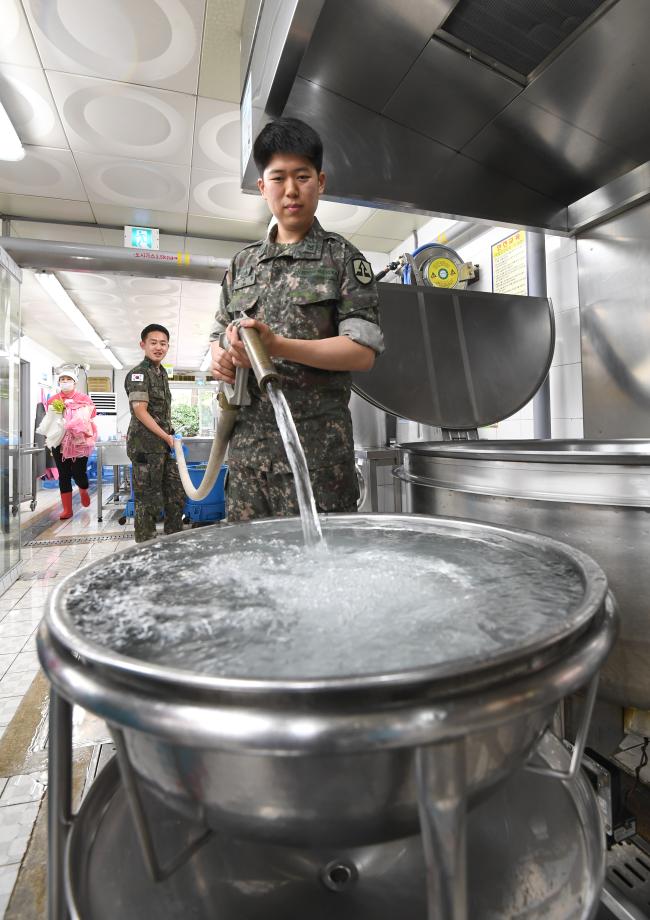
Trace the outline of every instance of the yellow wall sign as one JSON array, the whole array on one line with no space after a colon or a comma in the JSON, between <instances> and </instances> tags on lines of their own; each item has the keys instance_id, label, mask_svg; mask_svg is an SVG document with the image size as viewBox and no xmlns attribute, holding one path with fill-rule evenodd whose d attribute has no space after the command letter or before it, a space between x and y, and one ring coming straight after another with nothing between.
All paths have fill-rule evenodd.
<instances>
[{"instance_id":1,"label":"yellow wall sign","mask_svg":"<svg viewBox=\"0 0 650 920\"><path fill-rule=\"evenodd\" d=\"M526 235L525 231L517 231L492 247L492 290L496 293L505 293L521 295L528 295L527 260Z\"/></svg>"}]
</instances>

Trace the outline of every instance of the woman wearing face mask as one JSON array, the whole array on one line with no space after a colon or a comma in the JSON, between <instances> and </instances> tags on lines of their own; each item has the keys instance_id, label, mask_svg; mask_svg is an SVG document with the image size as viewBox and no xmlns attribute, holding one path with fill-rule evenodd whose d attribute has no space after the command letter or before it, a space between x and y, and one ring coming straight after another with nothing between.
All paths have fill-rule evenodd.
<instances>
[{"instance_id":1,"label":"woman wearing face mask","mask_svg":"<svg viewBox=\"0 0 650 920\"><path fill-rule=\"evenodd\" d=\"M64 520L72 517L72 479L78 485L82 505L86 507L90 505L90 498L88 492L87 461L94 448L97 437L97 428L92 420L96 414L96 409L90 397L76 389L78 378L78 368L73 365L66 365L60 369L58 377L59 391L48 400L48 407L57 400L62 402L65 408L63 413L65 430L60 446L52 448L52 452L58 469L61 498L63 509L60 519Z\"/></svg>"}]
</instances>

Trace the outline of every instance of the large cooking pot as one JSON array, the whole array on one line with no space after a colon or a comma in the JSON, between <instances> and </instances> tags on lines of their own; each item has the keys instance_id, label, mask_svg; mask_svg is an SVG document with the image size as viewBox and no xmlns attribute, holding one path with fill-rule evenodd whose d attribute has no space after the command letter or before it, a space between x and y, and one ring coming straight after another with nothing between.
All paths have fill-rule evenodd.
<instances>
[{"instance_id":1,"label":"large cooking pot","mask_svg":"<svg viewBox=\"0 0 650 920\"><path fill-rule=\"evenodd\" d=\"M401 445L397 474L405 483L405 508L416 513L449 515L528 529L565 541L588 554L602 566L620 609L621 634L602 672L599 691L602 697L623 706L650 709L650 569L647 558L650 550L650 440L611 441L553 440L414 443Z\"/></svg>"},{"instance_id":2,"label":"large cooking pot","mask_svg":"<svg viewBox=\"0 0 650 920\"><path fill-rule=\"evenodd\" d=\"M444 772L435 766L454 749L453 773L467 796L475 798L523 763L550 722L557 701L590 681L613 643L616 619L603 572L588 556L546 537L473 522L397 515L335 515L323 519L330 558L305 551L298 518L202 529L142 545L91 565L64 580L54 592L37 640L42 665L58 694L106 719L134 776L178 810L224 833L293 845L358 845L394 839L419 831L416 754L425 750L432 787Z\"/></svg>"}]
</instances>

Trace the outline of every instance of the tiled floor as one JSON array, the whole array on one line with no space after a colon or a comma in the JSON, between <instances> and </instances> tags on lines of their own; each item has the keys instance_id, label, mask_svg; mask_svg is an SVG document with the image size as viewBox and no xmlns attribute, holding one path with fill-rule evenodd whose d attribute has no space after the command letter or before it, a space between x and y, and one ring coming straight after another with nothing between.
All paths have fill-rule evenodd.
<instances>
[{"instance_id":1,"label":"tiled floor","mask_svg":"<svg viewBox=\"0 0 650 920\"><path fill-rule=\"evenodd\" d=\"M102 523L98 523L95 498L88 509L81 509L75 494L75 513L71 520L59 521L59 491L42 491L35 512L21 510L22 554L23 565L20 577L0 598L0 740L39 670L35 644L35 634L51 589L67 575L94 560L131 545L130 541L119 540L77 545L53 546L24 546L27 541L103 533L122 534L133 529L131 521L121 528L112 509L105 509ZM46 771L0 778L0 917L4 916L24 856L47 783ZM75 744L94 744L106 731L75 710ZM34 742L45 745L46 735Z\"/></svg>"}]
</instances>

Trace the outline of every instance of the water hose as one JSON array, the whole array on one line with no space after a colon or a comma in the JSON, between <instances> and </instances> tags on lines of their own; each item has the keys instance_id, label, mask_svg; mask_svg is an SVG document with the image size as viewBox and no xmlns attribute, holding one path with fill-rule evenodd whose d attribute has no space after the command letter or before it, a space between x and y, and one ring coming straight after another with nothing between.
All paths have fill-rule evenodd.
<instances>
[{"instance_id":1,"label":"water hose","mask_svg":"<svg viewBox=\"0 0 650 920\"><path fill-rule=\"evenodd\" d=\"M229 400L224 389L218 394L219 410L214 439L204 475L199 486L195 487L190 478L182 446L182 438L179 434L175 436L174 452L182 484L187 495L192 501L199 501L210 494L218 478L240 407L245 403L237 401L233 395ZM278 374L262 343L259 333L254 328L244 327L237 323L239 336L244 346L260 389L264 391L268 384L278 380ZM235 384L235 394L246 393L245 380L240 379L239 385ZM248 368L237 368L237 374L240 378L248 376Z\"/></svg>"},{"instance_id":2,"label":"water hose","mask_svg":"<svg viewBox=\"0 0 650 920\"><path fill-rule=\"evenodd\" d=\"M209 495L217 480L227 449L230 438L237 418L239 406L231 406L228 402L225 393L221 392L218 396L219 410L215 434L205 472L200 485L195 487L190 477L182 447L182 439L181 435L175 435L174 452L182 484L188 497L194 501L199 501Z\"/></svg>"}]
</instances>

